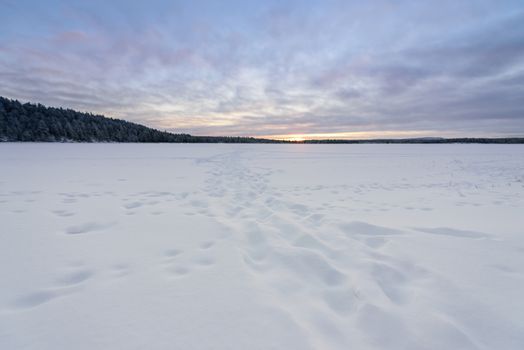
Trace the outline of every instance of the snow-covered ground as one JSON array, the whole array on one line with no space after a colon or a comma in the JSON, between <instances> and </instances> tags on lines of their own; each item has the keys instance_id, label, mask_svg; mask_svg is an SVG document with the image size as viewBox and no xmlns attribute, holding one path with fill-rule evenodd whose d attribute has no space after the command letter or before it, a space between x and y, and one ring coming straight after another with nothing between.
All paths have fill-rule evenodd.
<instances>
[{"instance_id":1,"label":"snow-covered ground","mask_svg":"<svg viewBox=\"0 0 524 350\"><path fill-rule=\"evenodd\" d=\"M302 349L524 349L524 145L282 145L8 144L0 144L0 349Z\"/></svg>"}]
</instances>

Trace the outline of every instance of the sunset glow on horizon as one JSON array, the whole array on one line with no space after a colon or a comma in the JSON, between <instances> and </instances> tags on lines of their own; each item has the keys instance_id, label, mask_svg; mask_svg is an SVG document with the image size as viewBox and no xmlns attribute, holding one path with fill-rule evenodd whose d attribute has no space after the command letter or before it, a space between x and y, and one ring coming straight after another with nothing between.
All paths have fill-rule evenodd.
<instances>
[{"instance_id":1,"label":"sunset glow on horizon","mask_svg":"<svg viewBox=\"0 0 524 350\"><path fill-rule=\"evenodd\" d=\"M371 139L379 139L383 138L388 139L411 138L426 137L432 137L429 135L435 135L435 132L419 131L396 131L392 132L357 132L335 133L307 134L269 135L264 135L257 138L260 138L289 141L321 140L348 140Z\"/></svg>"}]
</instances>

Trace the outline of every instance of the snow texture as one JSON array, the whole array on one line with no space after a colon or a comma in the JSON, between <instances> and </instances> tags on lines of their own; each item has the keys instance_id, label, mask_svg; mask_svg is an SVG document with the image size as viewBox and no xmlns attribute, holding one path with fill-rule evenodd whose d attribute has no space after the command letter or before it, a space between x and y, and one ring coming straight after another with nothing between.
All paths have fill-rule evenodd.
<instances>
[{"instance_id":1,"label":"snow texture","mask_svg":"<svg viewBox=\"0 0 524 350\"><path fill-rule=\"evenodd\" d=\"M524 349L524 147L520 145L357 145L15 144L3 143L0 148L0 349L288 349Z\"/></svg>"}]
</instances>

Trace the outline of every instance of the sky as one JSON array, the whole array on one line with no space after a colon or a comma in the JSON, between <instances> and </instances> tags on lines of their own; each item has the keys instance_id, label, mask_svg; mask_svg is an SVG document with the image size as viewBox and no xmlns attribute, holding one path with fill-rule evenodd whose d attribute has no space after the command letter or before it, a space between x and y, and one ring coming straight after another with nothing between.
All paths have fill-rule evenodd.
<instances>
[{"instance_id":1,"label":"sky","mask_svg":"<svg viewBox=\"0 0 524 350\"><path fill-rule=\"evenodd\" d=\"M163 130L201 135L253 136L287 139L338 138L469 137L524 136L524 1L449 0L429 1L378 0L374 1L328 0L136 1L115 1L0 0L0 95L9 98L91 112L128 120Z\"/></svg>"}]
</instances>

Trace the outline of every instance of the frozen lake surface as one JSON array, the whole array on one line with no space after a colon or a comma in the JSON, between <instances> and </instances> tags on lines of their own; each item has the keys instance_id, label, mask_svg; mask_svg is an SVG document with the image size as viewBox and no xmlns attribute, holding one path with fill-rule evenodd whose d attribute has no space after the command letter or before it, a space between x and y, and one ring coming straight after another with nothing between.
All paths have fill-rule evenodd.
<instances>
[{"instance_id":1,"label":"frozen lake surface","mask_svg":"<svg viewBox=\"0 0 524 350\"><path fill-rule=\"evenodd\" d=\"M354 145L18 144L0 143L0 349L334 349L524 349L524 145Z\"/></svg>"}]
</instances>

